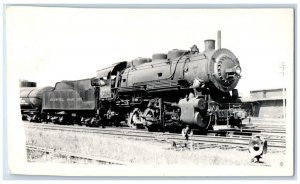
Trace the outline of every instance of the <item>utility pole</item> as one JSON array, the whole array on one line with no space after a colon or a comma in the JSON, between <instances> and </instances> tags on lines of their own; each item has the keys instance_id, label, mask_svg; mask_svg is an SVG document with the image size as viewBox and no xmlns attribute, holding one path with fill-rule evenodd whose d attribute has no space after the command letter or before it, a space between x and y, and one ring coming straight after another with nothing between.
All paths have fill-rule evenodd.
<instances>
[{"instance_id":1,"label":"utility pole","mask_svg":"<svg viewBox=\"0 0 300 184\"><path fill-rule=\"evenodd\" d=\"M285 74L286 64L285 62L281 62L280 69L280 73L282 74L283 80L282 79L283 83L283 89L282 93L283 101L283 117L285 121L286 117L286 99L285 84Z\"/></svg>"}]
</instances>

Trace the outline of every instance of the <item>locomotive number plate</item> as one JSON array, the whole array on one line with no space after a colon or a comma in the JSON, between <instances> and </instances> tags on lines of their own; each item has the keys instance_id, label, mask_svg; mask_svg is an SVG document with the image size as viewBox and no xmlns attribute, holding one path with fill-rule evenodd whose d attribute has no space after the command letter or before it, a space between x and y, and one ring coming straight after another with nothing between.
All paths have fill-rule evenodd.
<instances>
[{"instance_id":1,"label":"locomotive number plate","mask_svg":"<svg viewBox=\"0 0 300 184\"><path fill-rule=\"evenodd\" d=\"M109 86L103 86L101 87L100 88L100 98L110 98L111 96L111 87Z\"/></svg>"}]
</instances>

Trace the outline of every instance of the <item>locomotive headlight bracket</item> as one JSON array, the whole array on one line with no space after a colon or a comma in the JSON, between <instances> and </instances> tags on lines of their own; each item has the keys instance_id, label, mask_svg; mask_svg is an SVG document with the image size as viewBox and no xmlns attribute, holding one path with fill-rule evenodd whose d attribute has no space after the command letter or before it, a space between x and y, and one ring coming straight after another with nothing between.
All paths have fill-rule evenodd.
<instances>
[{"instance_id":1,"label":"locomotive headlight bracket","mask_svg":"<svg viewBox=\"0 0 300 184\"><path fill-rule=\"evenodd\" d=\"M241 68L240 66L236 66L235 69L235 73L240 76L241 74L242 69Z\"/></svg>"},{"instance_id":2,"label":"locomotive headlight bracket","mask_svg":"<svg viewBox=\"0 0 300 184\"><path fill-rule=\"evenodd\" d=\"M226 80L227 80L234 77L235 72L235 68L230 68L225 70L226 76Z\"/></svg>"}]
</instances>

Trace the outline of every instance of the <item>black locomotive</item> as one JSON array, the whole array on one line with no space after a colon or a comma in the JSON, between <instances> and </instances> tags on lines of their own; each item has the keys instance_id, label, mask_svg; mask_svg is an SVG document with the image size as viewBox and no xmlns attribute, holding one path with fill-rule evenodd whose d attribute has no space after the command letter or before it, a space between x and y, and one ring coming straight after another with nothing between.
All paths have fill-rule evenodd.
<instances>
[{"instance_id":1,"label":"black locomotive","mask_svg":"<svg viewBox=\"0 0 300 184\"><path fill-rule=\"evenodd\" d=\"M138 58L129 62L125 61L117 63L109 67L97 71L97 76L93 78L75 81L63 81L56 83L54 89L44 91L40 111L37 115L41 121L51 121L55 123L83 124L94 126L111 124L120 125L127 125L134 128L148 128L148 130L170 130L176 128L181 128L187 125L193 128L205 130L210 129L226 129L240 127L242 119L246 118L247 114L241 107L238 92L235 88L241 76L241 68L238 60L234 54L228 49L222 48L215 49L215 40L205 40L205 51L200 53L196 45L192 46L190 50L181 50L175 49L170 51L166 54L162 53L157 54L153 54L152 58ZM26 116L31 116L32 114L27 113Z\"/></svg>"}]
</instances>

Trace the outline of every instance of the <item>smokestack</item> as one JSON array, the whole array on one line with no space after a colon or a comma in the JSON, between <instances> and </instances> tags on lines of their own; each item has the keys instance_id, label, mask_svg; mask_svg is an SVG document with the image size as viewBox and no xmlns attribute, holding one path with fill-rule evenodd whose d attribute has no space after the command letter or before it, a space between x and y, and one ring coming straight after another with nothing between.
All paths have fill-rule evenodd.
<instances>
[{"instance_id":1,"label":"smokestack","mask_svg":"<svg viewBox=\"0 0 300 184\"><path fill-rule=\"evenodd\" d=\"M214 50L215 48L215 40L207 40L203 41L205 42L205 50Z\"/></svg>"},{"instance_id":2,"label":"smokestack","mask_svg":"<svg viewBox=\"0 0 300 184\"><path fill-rule=\"evenodd\" d=\"M218 49L221 49L221 32L219 29L217 33Z\"/></svg>"}]
</instances>

